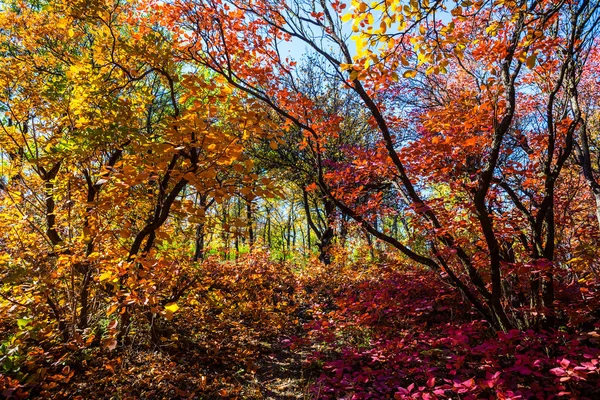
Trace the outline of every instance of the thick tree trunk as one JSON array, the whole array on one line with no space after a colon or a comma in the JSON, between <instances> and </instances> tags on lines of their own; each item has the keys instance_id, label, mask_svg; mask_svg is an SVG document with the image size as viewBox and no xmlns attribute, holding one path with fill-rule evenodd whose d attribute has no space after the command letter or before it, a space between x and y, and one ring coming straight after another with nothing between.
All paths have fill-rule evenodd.
<instances>
[{"instance_id":1,"label":"thick tree trunk","mask_svg":"<svg viewBox=\"0 0 600 400\"><path fill-rule=\"evenodd\" d=\"M332 228L328 227L323 233L318 244L319 252L319 260L327 265L331 264L331 259L330 248L332 241L334 237L334 232Z\"/></svg>"}]
</instances>

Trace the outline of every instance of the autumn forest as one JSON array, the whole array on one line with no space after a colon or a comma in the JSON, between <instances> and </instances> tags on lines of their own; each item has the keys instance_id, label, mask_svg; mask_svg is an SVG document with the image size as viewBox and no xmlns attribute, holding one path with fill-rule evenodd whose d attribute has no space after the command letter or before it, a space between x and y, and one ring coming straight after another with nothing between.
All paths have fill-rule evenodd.
<instances>
[{"instance_id":1,"label":"autumn forest","mask_svg":"<svg viewBox=\"0 0 600 400\"><path fill-rule=\"evenodd\" d=\"M600 3L595 0L8 0L0 0L0 398L13 399L600 399Z\"/></svg>"}]
</instances>

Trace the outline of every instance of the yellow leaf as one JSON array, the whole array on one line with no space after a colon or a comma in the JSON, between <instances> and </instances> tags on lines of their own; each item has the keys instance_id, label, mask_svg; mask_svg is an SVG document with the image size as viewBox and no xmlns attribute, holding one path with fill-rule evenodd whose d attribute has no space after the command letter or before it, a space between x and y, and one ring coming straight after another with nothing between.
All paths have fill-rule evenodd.
<instances>
[{"instance_id":1,"label":"yellow leaf","mask_svg":"<svg viewBox=\"0 0 600 400\"><path fill-rule=\"evenodd\" d=\"M179 307L176 303L169 303L164 307L166 311L173 313L175 313L177 310L178 312Z\"/></svg>"},{"instance_id":2,"label":"yellow leaf","mask_svg":"<svg viewBox=\"0 0 600 400\"><path fill-rule=\"evenodd\" d=\"M406 78L413 78L417 75L417 71L413 70L408 70L404 72L403 77Z\"/></svg>"},{"instance_id":3,"label":"yellow leaf","mask_svg":"<svg viewBox=\"0 0 600 400\"><path fill-rule=\"evenodd\" d=\"M352 39L356 41L356 58L361 58L365 56L366 55L366 51L365 47L366 41L363 37L357 37Z\"/></svg>"},{"instance_id":4,"label":"yellow leaf","mask_svg":"<svg viewBox=\"0 0 600 400\"><path fill-rule=\"evenodd\" d=\"M352 14L350 13L348 13L346 14L341 17L341 21L344 23L350 21L352 18Z\"/></svg>"},{"instance_id":5,"label":"yellow leaf","mask_svg":"<svg viewBox=\"0 0 600 400\"><path fill-rule=\"evenodd\" d=\"M100 275L99 280L101 282L109 280L112 278L112 273L107 271Z\"/></svg>"},{"instance_id":6,"label":"yellow leaf","mask_svg":"<svg viewBox=\"0 0 600 400\"><path fill-rule=\"evenodd\" d=\"M486 33L491 36L496 36L499 28L499 24L497 22L493 22L492 24L485 29Z\"/></svg>"}]
</instances>

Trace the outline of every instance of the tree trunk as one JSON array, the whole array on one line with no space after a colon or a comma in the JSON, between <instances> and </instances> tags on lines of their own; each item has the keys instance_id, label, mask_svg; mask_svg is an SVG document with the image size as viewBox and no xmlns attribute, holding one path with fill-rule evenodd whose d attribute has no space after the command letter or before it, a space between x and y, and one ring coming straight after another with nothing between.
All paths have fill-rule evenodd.
<instances>
[{"instance_id":1,"label":"tree trunk","mask_svg":"<svg viewBox=\"0 0 600 400\"><path fill-rule=\"evenodd\" d=\"M247 230L248 237L248 241L249 253L251 253L255 242L253 226L253 217L254 219L252 207L253 204L251 200L247 200L246 203Z\"/></svg>"},{"instance_id":2,"label":"tree trunk","mask_svg":"<svg viewBox=\"0 0 600 400\"><path fill-rule=\"evenodd\" d=\"M335 218L335 204L328 199L324 199L325 213L325 222L327 225L322 235L321 240L319 244L320 254L319 259L327 265L331 263L331 259L330 248L334 238L334 230L332 226L333 222Z\"/></svg>"},{"instance_id":3,"label":"tree trunk","mask_svg":"<svg viewBox=\"0 0 600 400\"><path fill-rule=\"evenodd\" d=\"M204 230L206 225L202 222L197 225L195 237L195 250L194 254L193 261L200 261L204 260L205 254L204 250L205 244L205 234Z\"/></svg>"}]
</instances>

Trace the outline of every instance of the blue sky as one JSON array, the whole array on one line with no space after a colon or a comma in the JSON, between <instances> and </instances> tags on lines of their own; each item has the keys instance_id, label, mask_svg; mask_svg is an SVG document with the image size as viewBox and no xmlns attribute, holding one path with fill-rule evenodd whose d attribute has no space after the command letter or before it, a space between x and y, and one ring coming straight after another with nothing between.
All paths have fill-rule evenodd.
<instances>
[{"instance_id":1,"label":"blue sky","mask_svg":"<svg viewBox=\"0 0 600 400\"><path fill-rule=\"evenodd\" d=\"M279 44L282 57L288 57L297 61L301 59L303 55L311 52L311 48L299 39L292 38L291 42L284 42ZM452 18L449 11L452 8L457 4L453 1L447 1L448 11L441 13L436 13L436 18L443 23L449 22ZM352 22L350 21L342 24L343 32L349 36L351 33ZM349 42L349 49L354 53L355 47L353 42ZM344 11L350 12L350 1L346 1L347 7ZM336 13L332 11L332 13Z\"/></svg>"}]
</instances>

